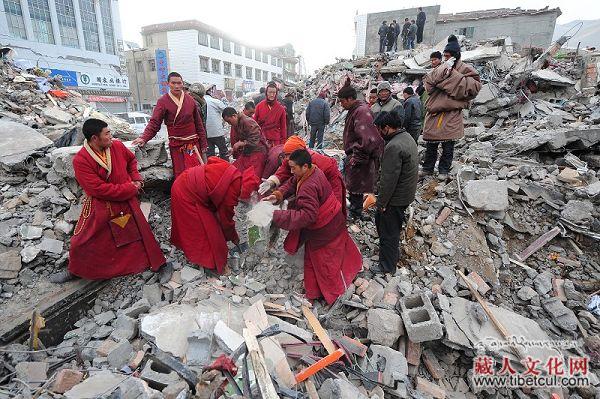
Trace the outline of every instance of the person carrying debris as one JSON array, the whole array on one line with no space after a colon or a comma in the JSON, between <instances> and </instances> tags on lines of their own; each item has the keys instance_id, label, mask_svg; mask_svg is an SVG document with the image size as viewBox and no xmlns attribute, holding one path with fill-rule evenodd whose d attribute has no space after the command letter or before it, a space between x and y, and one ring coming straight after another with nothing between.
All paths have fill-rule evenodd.
<instances>
[{"instance_id":1,"label":"person carrying debris","mask_svg":"<svg viewBox=\"0 0 600 399\"><path fill-rule=\"evenodd\" d=\"M323 148L323 138L325 127L330 123L330 107L328 102L326 99L327 95L327 91L324 90L319 93L318 97L312 100L308 105L306 109L306 119L310 127L310 135L309 146L311 149L315 147L315 141L318 149Z\"/></svg>"},{"instance_id":2,"label":"person carrying debris","mask_svg":"<svg viewBox=\"0 0 600 399\"><path fill-rule=\"evenodd\" d=\"M73 158L73 167L76 180L81 186L85 194L82 211L71 238L68 269L50 276L50 281L54 283L62 283L77 277L92 280L110 279L114 277L142 272L148 268L154 271L159 271L166 279L161 278L162 283L169 280L173 270L170 263L165 263L165 258L141 209L137 196L142 191L143 180L137 169L137 161L134 154L119 141L113 139L107 124L100 119L87 119L82 128L85 139L83 146Z\"/></svg>"},{"instance_id":3,"label":"person carrying debris","mask_svg":"<svg viewBox=\"0 0 600 399\"><path fill-rule=\"evenodd\" d=\"M215 271L221 275L225 269L228 253L227 240L239 245L239 238L235 228L234 211L239 199L248 199L251 193L256 190L259 180L250 168L242 172L233 165L217 157L210 157L206 164L187 169L175 180L171 192L171 215L172 219L171 238L171 243L182 250L189 261L199 266Z\"/></svg>"},{"instance_id":4,"label":"person carrying debris","mask_svg":"<svg viewBox=\"0 0 600 399\"><path fill-rule=\"evenodd\" d=\"M202 122L200 111L196 102L190 95L183 92L183 81L181 75L176 72L171 72L168 76L169 92L158 99L151 118L141 137L134 140L133 144L142 147L159 132L163 121L167 127L169 139L169 146L173 168L175 178L186 169L204 163L206 158L207 142L205 127Z\"/></svg>"},{"instance_id":5,"label":"person carrying debris","mask_svg":"<svg viewBox=\"0 0 600 399\"><path fill-rule=\"evenodd\" d=\"M399 243L405 211L415 198L418 178L419 158L416 143L406 131L401 128L402 122L395 113L383 112L377 116L374 122L386 143L382 159L376 206L377 210L375 218L377 230L379 237L379 264L371 267L371 271L375 273L394 273L399 259Z\"/></svg>"},{"instance_id":6,"label":"person carrying debris","mask_svg":"<svg viewBox=\"0 0 600 399\"><path fill-rule=\"evenodd\" d=\"M267 141L269 147L284 143L287 138L286 108L277 100L278 90L276 83L272 81L267 84L266 91L266 98L256 105L256 109L253 117L261 128L263 135Z\"/></svg>"},{"instance_id":7,"label":"person carrying debris","mask_svg":"<svg viewBox=\"0 0 600 399\"><path fill-rule=\"evenodd\" d=\"M450 35L444 51L445 62L428 73L424 78L425 88L429 96L426 105L427 111L423 131L423 139L427 142L425 155L421 175L432 175L438 155L438 145L442 144L442 151L438 167L439 172L438 179L443 181L447 179L453 159L455 141L463 137L464 133L462 110L468 107L470 101L476 97L481 88L479 74L473 67L464 63L460 59L461 55L460 46L455 35Z\"/></svg>"},{"instance_id":8,"label":"person carrying debris","mask_svg":"<svg viewBox=\"0 0 600 399\"><path fill-rule=\"evenodd\" d=\"M241 171L251 168L257 177L261 179L268 149L266 142L257 123L254 119L248 117L242 113L238 113L233 107L226 107L222 113L222 119L231 126L230 141L232 147L230 152L235 160L232 164Z\"/></svg>"},{"instance_id":9,"label":"person carrying debris","mask_svg":"<svg viewBox=\"0 0 600 399\"><path fill-rule=\"evenodd\" d=\"M367 104L357 99L357 92L352 86L348 85L341 88L337 95L343 108L348 111L346 116L343 134L344 149L346 156L344 163L344 179L349 195L350 204L349 213L350 219L363 219L363 194L372 193L377 176L380 158L383 151L384 144L373 123L373 117Z\"/></svg>"},{"instance_id":10,"label":"person carrying debris","mask_svg":"<svg viewBox=\"0 0 600 399\"><path fill-rule=\"evenodd\" d=\"M290 154L299 149L308 149L303 139L298 136L292 136L287 140L282 149L283 161L274 174L270 175L267 179L263 179L258 191L260 195L264 195L271 190L286 183L293 175L288 164ZM332 188L334 194L342 206L342 213L347 217L346 200L346 188L336 160L334 158L320 154L310 149L308 151L311 156L312 163L318 167L324 173Z\"/></svg>"},{"instance_id":11,"label":"person carrying debris","mask_svg":"<svg viewBox=\"0 0 600 399\"><path fill-rule=\"evenodd\" d=\"M377 92L378 100L371 107L371 111L374 118L378 115L377 114L384 111L389 112L396 112L400 120L403 120L404 116L404 110L402 104L397 100L392 97L391 87L390 82L384 81L379 83L377 87Z\"/></svg>"},{"instance_id":12,"label":"person carrying debris","mask_svg":"<svg viewBox=\"0 0 600 399\"><path fill-rule=\"evenodd\" d=\"M379 39L379 53L383 53L385 50L386 41L389 28L387 24L387 21L383 21L381 26L380 26L378 31Z\"/></svg>"},{"instance_id":13,"label":"person carrying debris","mask_svg":"<svg viewBox=\"0 0 600 399\"><path fill-rule=\"evenodd\" d=\"M208 145L207 156L216 156L216 147L219 151L219 157L225 160L229 160L227 146L224 135L223 121L221 115L226 106L222 101L217 99L212 96L216 86L211 85L207 91L205 98L207 105L207 117L206 130Z\"/></svg>"},{"instance_id":14,"label":"person carrying debris","mask_svg":"<svg viewBox=\"0 0 600 399\"><path fill-rule=\"evenodd\" d=\"M421 43L423 40L423 36L424 28L426 20L426 15L422 8L423 7L419 7L416 22L417 28L416 37L417 43Z\"/></svg>"},{"instance_id":15,"label":"person carrying debris","mask_svg":"<svg viewBox=\"0 0 600 399\"><path fill-rule=\"evenodd\" d=\"M413 87L409 86L403 90L403 95L404 101L403 105L404 111L404 117L403 124L407 132L412 136L416 143L418 142L418 138L421 132L422 105L419 96L415 94Z\"/></svg>"},{"instance_id":16,"label":"person carrying debris","mask_svg":"<svg viewBox=\"0 0 600 399\"><path fill-rule=\"evenodd\" d=\"M341 204L336 198L326 176L312 161L310 153L305 149L298 149L290 154L289 163L293 176L275 192L264 200L277 204L294 195L296 198L292 209L273 211L273 225L289 231L284 243L284 249L291 254L295 254L301 246L305 245L304 262L304 285L307 298L311 300L323 297L328 304L332 304L338 297L344 293L362 267L362 256L347 231Z\"/></svg>"}]
</instances>

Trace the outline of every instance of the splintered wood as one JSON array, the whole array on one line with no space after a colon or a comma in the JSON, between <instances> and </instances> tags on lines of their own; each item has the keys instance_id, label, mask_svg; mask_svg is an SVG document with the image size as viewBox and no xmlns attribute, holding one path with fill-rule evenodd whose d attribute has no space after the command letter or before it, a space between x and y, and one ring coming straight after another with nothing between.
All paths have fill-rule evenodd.
<instances>
[{"instance_id":1,"label":"splintered wood","mask_svg":"<svg viewBox=\"0 0 600 399\"><path fill-rule=\"evenodd\" d=\"M247 328L243 330L243 336L246 344L257 382L261 395L263 399L277 399L279 398L272 381L269 375L263 354L261 353L259 345L255 335Z\"/></svg>"},{"instance_id":2,"label":"splintered wood","mask_svg":"<svg viewBox=\"0 0 600 399\"><path fill-rule=\"evenodd\" d=\"M326 349L329 355L336 351L335 345L334 345L326 331L321 325L316 317L306 306L302 306L302 311L304 315L312 329Z\"/></svg>"}]
</instances>

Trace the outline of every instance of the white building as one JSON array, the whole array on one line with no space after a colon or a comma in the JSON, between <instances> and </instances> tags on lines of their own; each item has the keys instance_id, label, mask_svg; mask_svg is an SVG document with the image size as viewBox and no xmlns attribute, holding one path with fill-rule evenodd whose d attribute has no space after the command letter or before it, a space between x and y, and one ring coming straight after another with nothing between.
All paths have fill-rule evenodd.
<instances>
[{"instance_id":1,"label":"white building","mask_svg":"<svg viewBox=\"0 0 600 399\"><path fill-rule=\"evenodd\" d=\"M15 51L13 57L20 65L51 70L51 76L60 75L65 86L80 92L100 110L112 112L122 112L128 109L129 84L124 56L118 0L3 0L0 9L0 44Z\"/></svg>"},{"instance_id":2,"label":"white building","mask_svg":"<svg viewBox=\"0 0 600 399\"><path fill-rule=\"evenodd\" d=\"M160 94L160 81L166 78L165 72L174 71L179 72L187 83L199 82L215 85L227 95L240 96L244 93L256 91L274 78L295 81L298 77L297 68L299 57L295 56L293 47L289 44L280 47L266 48L248 44L199 21L190 20L152 25L142 27L143 48L126 51L126 55L134 102L141 110L150 110ZM167 71L158 70L160 52L166 53ZM141 100L137 101L138 95Z\"/></svg>"}]
</instances>

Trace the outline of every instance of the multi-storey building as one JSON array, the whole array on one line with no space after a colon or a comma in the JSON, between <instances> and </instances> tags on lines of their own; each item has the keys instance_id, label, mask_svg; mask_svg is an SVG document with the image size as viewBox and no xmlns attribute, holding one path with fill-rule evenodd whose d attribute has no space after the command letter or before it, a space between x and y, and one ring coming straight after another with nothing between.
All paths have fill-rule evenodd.
<instances>
[{"instance_id":1,"label":"multi-storey building","mask_svg":"<svg viewBox=\"0 0 600 399\"><path fill-rule=\"evenodd\" d=\"M142 27L143 48L132 48L125 52L127 61L135 109L148 111L152 109L158 97L166 91L165 81L168 71L178 71L186 82L212 84L229 96L239 97L248 92L256 91L270 80L278 78L285 81L293 81L298 79L297 68L299 57L295 56L293 46L289 44L279 47L268 48L252 45L237 39L226 33L196 20L174 22L152 25Z\"/></svg>"},{"instance_id":2,"label":"multi-storey building","mask_svg":"<svg viewBox=\"0 0 600 399\"><path fill-rule=\"evenodd\" d=\"M129 82L125 69L118 0L3 0L0 9L0 42L2 46L11 48L19 65L26 67L37 67L50 70L52 76L61 75L64 85L80 92L100 110L112 112L126 111L128 106Z\"/></svg>"}]
</instances>

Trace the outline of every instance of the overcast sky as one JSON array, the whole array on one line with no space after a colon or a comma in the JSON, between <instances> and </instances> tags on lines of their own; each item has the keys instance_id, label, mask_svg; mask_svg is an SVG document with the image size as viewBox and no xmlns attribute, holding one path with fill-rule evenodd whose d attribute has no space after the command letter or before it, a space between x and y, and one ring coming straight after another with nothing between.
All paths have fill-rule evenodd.
<instances>
[{"instance_id":1,"label":"overcast sky","mask_svg":"<svg viewBox=\"0 0 600 399\"><path fill-rule=\"evenodd\" d=\"M575 20L585 20L600 19L600 8L597 0L558 1L530 0L488 0L484 2L459 0L432 2L426 2L411 0L346 0L340 1L318 0L257 0L253 1L229 0L119 0L124 40L141 43L141 27L145 25L191 19L196 19L220 29L257 46L274 46L289 43L304 57L306 67L311 74L315 69L335 61L335 57L350 58L354 47L354 30L353 19L357 12L360 14L440 4L442 13L450 13L474 10L507 7L513 8L517 7L526 8L560 7L562 12L557 23L562 24Z\"/></svg>"}]
</instances>

